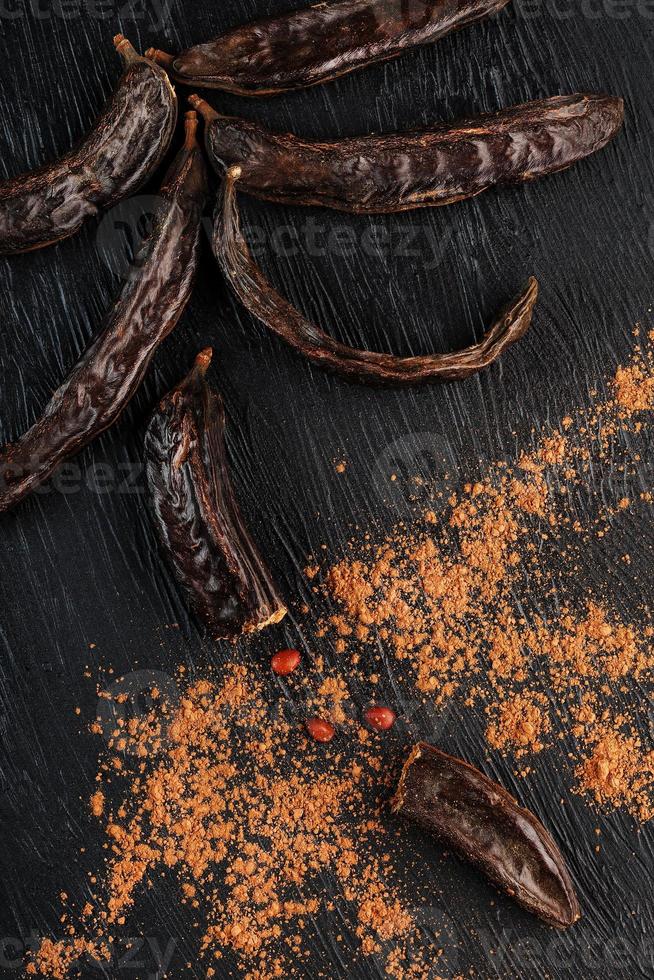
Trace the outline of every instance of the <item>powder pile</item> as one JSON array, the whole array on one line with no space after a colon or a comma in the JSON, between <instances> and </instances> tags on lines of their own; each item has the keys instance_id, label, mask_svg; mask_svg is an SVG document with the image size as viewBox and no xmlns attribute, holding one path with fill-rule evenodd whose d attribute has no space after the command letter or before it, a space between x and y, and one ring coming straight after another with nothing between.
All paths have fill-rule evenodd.
<instances>
[{"instance_id":1,"label":"powder pile","mask_svg":"<svg viewBox=\"0 0 654 980\"><path fill-rule=\"evenodd\" d=\"M320 628L354 667L364 658L367 669L376 649L390 650L402 664L403 681L440 707L455 701L463 708L481 704L488 718L486 736L489 747L525 760L555 745L577 780L577 787L601 804L624 807L642 821L654 815L654 755L647 712L654 667L653 631L647 606L637 622L625 622L611 595L596 595L583 581L585 558L594 542L612 534L612 518L633 508L631 498L623 496L611 507L598 497L593 520L580 525L572 505L575 493L592 493L592 475L597 466L614 473L621 488L640 459L631 444L646 433L654 406L654 335L650 335L610 382L608 397L565 418L558 429L540 436L534 449L519 456L512 466L504 462L491 465L477 482L440 492L410 528L402 524L375 544L368 535L351 543L352 555L324 568L321 582L314 576L314 592L325 594L333 607ZM651 503L651 493L634 494L639 505Z\"/></svg>"},{"instance_id":2,"label":"powder pile","mask_svg":"<svg viewBox=\"0 0 654 980\"><path fill-rule=\"evenodd\" d=\"M337 904L358 942L361 956L380 955L392 977L424 975L404 946L416 933L413 916L392 880L385 826L377 811L390 790L379 774L383 764L373 751L362 749L370 733L333 750L309 744L298 723L290 723L267 706L260 687L245 667L233 666L218 684L206 679L187 685L176 705L158 701L147 715L119 725L113 733L112 749L90 802L92 812L104 821L109 858L95 901L68 923L69 940L44 942L28 970L33 974L64 978L83 953L106 960L113 936L136 900L163 869L172 869L178 878L182 900L198 911L201 924L198 944L207 962L206 975L223 974L224 957L229 953L246 977L259 980L301 974L306 954L303 938L317 914ZM333 701L339 715L343 689L325 682L327 689L316 696Z\"/></svg>"}]
</instances>

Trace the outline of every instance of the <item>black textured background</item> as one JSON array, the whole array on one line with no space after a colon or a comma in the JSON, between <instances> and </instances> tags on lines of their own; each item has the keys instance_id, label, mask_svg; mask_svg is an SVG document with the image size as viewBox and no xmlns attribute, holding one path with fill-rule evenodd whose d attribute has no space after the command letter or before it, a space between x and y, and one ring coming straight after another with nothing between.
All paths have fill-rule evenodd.
<instances>
[{"instance_id":1,"label":"black textured background","mask_svg":"<svg viewBox=\"0 0 654 980\"><path fill-rule=\"evenodd\" d=\"M217 349L211 380L224 391L231 419L230 447L239 495L256 537L296 609L286 625L250 644L255 661L284 644L315 647L308 618L296 614L307 589L301 572L307 555L325 543L338 555L355 523L384 525L408 513L406 484L389 485L390 471L410 472L443 453L462 482L479 472L480 461L512 457L537 428L590 401L589 392L628 354L634 322L646 318L654 296L653 82L654 4L643 0L518 0L499 17L401 59L306 92L257 102L210 93L216 107L310 136L334 136L412 127L561 92L602 89L626 97L626 130L608 150L566 173L527 187L495 191L449 208L371 219L243 202L245 220L268 233L260 262L290 298L340 338L371 347L416 353L468 344L532 273L543 288L531 334L486 374L455 386L387 393L348 385L305 364L233 304L206 250L197 291L181 324L159 351L153 372L121 422L80 457L67 480L0 519L0 976L20 976L20 952L30 934L57 934L61 889L77 902L85 895L86 872L100 860L101 834L81 803L92 791L99 741L85 730L95 714L98 662L120 674L141 670L172 672L180 661L198 669L230 657L230 649L206 644L188 618L161 563L139 489L138 465L145 421L158 396L172 385L206 343ZM429 737L493 771L554 829L571 861L586 918L569 934L557 935L505 901L457 862L436 863L440 851L410 835L398 862L416 848L433 864L434 901L420 916L426 927L444 930L445 953L434 975L526 978L654 977L652 833L619 813L599 819L583 800L566 794L570 774L544 754L531 779L515 784L511 760L485 760L480 728L471 719L419 710L388 741L390 760L416 735ZM96 1L0 0L0 176L10 176L61 154L87 129L120 73L110 39L120 29L139 47L179 49L253 17L297 6L295 0ZM111 218L55 248L0 262L0 439L7 442L32 422L92 334L121 283L115 271L125 245L124 232ZM172 945L171 977L204 976L194 933L172 881L161 881L131 916L125 933L149 939L134 961L106 969L105 976L141 979L158 975L151 947ZM625 518L609 542L597 542L585 571L597 588L611 591L620 610L634 613L651 589L651 527L646 512ZM332 939L343 923L317 922L308 976L369 978L382 975L381 964L347 957ZM361 248L362 233L373 226L385 229L390 245ZM605 496L622 497L619 475L595 474ZM349 228L356 242L350 253L329 232ZM297 250L273 233L282 225L299 235ZM119 492L116 479L135 472L136 492ZM93 490L92 474L112 474L108 492ZM381 685L390 699L399 697L391 675ZM345 476L334 473L335 458L349 461ZM627 549L634 559L629 570L616 560ZM602 827L602 852L594 853L596 826ZM311 245L309 219L323 248ZM575 501L581 520L590 501ZM644 456L642 483L652 474Z\"/></svg>"}]
</instances>

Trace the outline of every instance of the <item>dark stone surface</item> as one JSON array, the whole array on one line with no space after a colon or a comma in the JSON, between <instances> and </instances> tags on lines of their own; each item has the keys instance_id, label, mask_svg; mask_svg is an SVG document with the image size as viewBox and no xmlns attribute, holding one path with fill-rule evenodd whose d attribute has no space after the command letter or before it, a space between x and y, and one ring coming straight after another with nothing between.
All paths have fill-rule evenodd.
<instances>
[{"instance_id":1,"label":"dark stone surface","mask_svg":"<svg viewBox=\"0 0 654 980\"><path fill-rule=\"evenodd\" d=\"M235 481L253 531L297 611L307 588L301 571L307 555L326 541L337 555L355 522L387 524L410 511L403 489L389 494L383 478L398 439L412 471L417 432L445 452L462 483L477 474L481 461L514 457L516 446L529 445L530 431L591 400L589 393L629 353L633 325L646 317L653 301L654 137L653 79L654 9L644 1L518 0L498 17L428 48L314 90L258 102L209 93L215 107L311 136L325 137L413 127L547 95L584 89L609 91L626 97L626 128L614 146L570 171L530 186L497 190L450 208L376 219L243 202L245 221L267 232L260 262L293 301L341 340L406 353L466 345L532 273L543 288L531 335L486 374L462 384L417 391L380 392L347 384L311 368L241 312L226 291L207 249L196 294L181 325L162 347L146 383L121 422L78 459L69 483L32 498L0 523L0 976L20 976L20 950L29 934L58 934L60 890L79 902L88 890L86 872L101 860L101 834L84 806L93 786L99 744L87 730L96 708L97 661L121 674L141 670L172 672L181 661L197 668L230 658L231 650L206 643L187 616L159 556L143 502L139 466L144 425L155 400L178 380L202 345L215 345L212 379L226 395ZM544 756L531 779L515 784L512 761L494 757L491 770L553 829L569 857L586 917L571 933L555 934L503 899L457 862L434 864L434 904L418 912L428 931L442 929L447 954L434 970L442 976L585 978L653 977L652 828L638 832L625 814L598 819L584 800L567 794L568 776ZM0 176L8 176L61 154L86 130L119 73L110 38L120 28L139 47L181 48L255 15L294 7L293 0L237 0L152 3L61 4L0 0ZM0 440L11 440L32 421L96 328L121 283L115 265L124 249L124 233L110 215L56 248L0 262ZM204 976L190 916L179 903L174 881L162 881L139 904L126 929L163 947L175 940L169 977ZM611 588L632 615L647 597L633 589L636 573L651 582L651 526L640 518L594 549L586 572L598 588ZM481 720L419 709L388 744L390 756L416 736L437 737L443 748L484 764ZM328 917L318 919L307 976L371 978L383 974L380 962L342 959ZM255 661L280 646L313 642L310 618L297 616L251 645ZM147 943L139 966L115 964L105 975L140 980L157 972ZM361 249L362 234L373 226L385 229L390 246ZM348 255L332 236L335 228L350 229L356 243ZM637 567L626 576L615 561L629 546ZM112 475L107 493L92 488L103 463ZM348 458L347 479L336 478L333 460ZM601 855L594 854L596 825L603 829ZM429 861L439 848L422 845Z\"/></svg>"}]
</instances>

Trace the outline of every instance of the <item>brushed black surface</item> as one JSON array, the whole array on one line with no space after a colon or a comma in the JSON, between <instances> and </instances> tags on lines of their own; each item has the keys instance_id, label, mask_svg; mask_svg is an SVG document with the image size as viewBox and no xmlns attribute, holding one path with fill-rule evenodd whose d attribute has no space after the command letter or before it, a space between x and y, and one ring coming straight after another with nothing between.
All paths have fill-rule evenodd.
<instances>
[{"instance_id":1,"label":"brushed black surface","mask_svg":"<svg viewBox=\"0 0 654 980\"><path fill-rule=\"evenodd\" d=\"M318 139L409 128L554 94L583 90L610 91L626 99L626 129L610 148L566 173L523 188L504 188L445 209L369 219L243 202L244 220L267 235L258 258L271 277L304 312L348 343L409 354L467 345L531 273L543 287L531 333L488 372L461 384L418 391L375 391L350 385L310 367L236 308L206 248L198 288L183 322L161 348L150 376L120 423L80 457L70 477L0 520L0 976L20 976L21 950L31 934L58 934L60 889L78 902L88 890L86 872L101 861L101 836L86 807L96 767L99 741L86 730L95 713L99 663L119 674L147 669L170 674L181 661L198 670L231 657L231 649L206 643L189 620L160 557L143 502L139 465L145 422L157 398L177 382L203 345L216 347L211 382L223 389L231 419L230 446L239 500L286 596L302 601L305 557L326 541L337 555L356 522L386 524L409 513L403 483L390 489L385 466L395 444L412 445L438 445L463 483L487 461L513 457L539 427L584 403L631 348L633 324L647 318L654 299L654 157L653 108L654 12L646 1L517 0L498 17L395 61L308 91L257 102L209 93L215 107ZM418 847L433 863L433 904L416 910L427 931L440 931L445 954L434 970L441 976L610 979L654 976L652 827L637 830L625 814L598 817L583 799L568 794L569 774L544 754L528 780L514 781L512 760L485 759L481 719L397 705L410 716L388 740L389 763L415 738L433 739L499 778L552 829L571 863L585 917L573 931L557 935L502 899L462 864L436 861L442 852L410 832L396 859L407 862ZM297 6L295 0L65 3L0 0L0 174L7 177L60 155L87 130L120 72L110 39L120 29L139 47L181 49L255 16ZM27 428L87 343L121 284L117 270L125 243L124 225L111 217L59 246L0 263L0 439L5 442ZM161 880L129 919L125 934L147 938L138 955L105 971L112 978L156 976L156 948L173 950L169 977L204 976L195 936L173 881ZM612 590L617 607L635 616L651 590L653 532L643 509L590 551L585 576L599 588ZM380 961L346 958L333 939L338 926L322 915L313 930L313 960L305 975L365 979L384 975ZM310 619L296 614L282 627L248 644L256 663L280 645L316 645ZM596 474L597 490L619 500L621 476L608 468ZM592 503L579 495L573 502L582 522ZM348 458L347 478L336 477L333 460ZM641 480L651 484L652 467L644 451ZM594 827L602 827L602 851L596 855ZM633 557L629 569L616 559L628 549ZM381 683L390 698L395 690L390 676ZM99 492L103 472L114 488Z\"/></svg>"}]
</instances>

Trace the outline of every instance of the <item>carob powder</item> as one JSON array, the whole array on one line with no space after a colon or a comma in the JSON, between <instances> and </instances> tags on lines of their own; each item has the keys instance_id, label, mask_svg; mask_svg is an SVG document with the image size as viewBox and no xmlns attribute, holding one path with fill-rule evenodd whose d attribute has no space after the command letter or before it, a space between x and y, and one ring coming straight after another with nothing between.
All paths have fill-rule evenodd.
<instances>
[{"instance_id":1,"label":"carob powder","mask_svg":"<svg viewBox=\"0 0 654 980\"><path fill-rule=\"evenodd\" d=\"M312 573L315 591L325 593L337 608L321 623L321 631L354 666L380 646L401 661L403 679L423 698L443 707L455 700L461 709L481 704L487 716L487 746L521 759L521 773L530 771L525 761L558 744L566 764L572 738L572 773L577 789L601 805L625 808L643 822L654 814L654 753L648 716L654 658L651 609L643 603L638 620L624 619L614 593L596 594L584 581L584 566L614 529L621 514L651 508L651 492L645 488L607 504L605 493L595 492L593 520L580 523L574 511L575 494L593 494L592 473L608 471L620 489L634 476L654 408L654 333L637 340L632 359L611 378L607 396L563 419L559 428L537 436L535 447L509 463L492 464L478 481L441 493L409 528L403 523L376 544L368 533L351 542L352 555ZM628 575L631 555L619 557ZM641 585L633 580L634 594L641 595Z\"/></svg>"},{"instance_id":2,"label":"carob powder","mask_svg":"<svg viewBox=\"0 0 654 980\"><path fill-rule=\"evenodd\" d=\"M339 653L328 671L320 655L286 681L305 696L306 717L285 718L284 705L263 689L260 668L233 664L219 675L178 681L179 700L172 704L153 689L151 711L116 726L87 806L104 831L107 866L88 875L92 899L77 907L62 893L64 940L44 939L27 972L62 979L88 960L108 961L134 904L164 874L174 874L183 900L193 911L207 977L234 973L255 980L304 974L315 946L317 916L330 916L338 944L348 932L345 960L373 955L396 980L434 979L440 950L417 923L416 909L433 901L433 879L422 896L413 877L408 896L391 858L402 845L384 805L393 788L392 759L402 757L402 736L394 730L380 737L350 712L352 683L374 688L383 669L374 667L380 649L401 661L394 680L438 714L450 704L485 712L487 750L511 754L523 775L535 766L553 766L595 805L624 808L642 822L653 816L654 753L647 711L654 663L650 609L643 603L637 616L624 614L618 594L591 588L584 575L599 543L652 504L650 489L635 485L641 442L645 444L654 406L654 336L647 336L590 409L575 411L512 462L487 466L477 481L436 494L410 527L401 525L375 543L368 528L345 558L325 553L306 570L317 600L325 597L332 610L315 630L317 645ZM595 494L592 520L575 516L575 495L591 494L598 468L620 492ZM333 742L320 746L308 739L301 724L310 715L332 722L338 732ZM631 559L626 553L619 559L628 577Z\"/></svg>"},{"instance_id":3,"label":"carob powder","mask_svg":"<svg viewBox=\"0 0 654 980\"><path fill-rule=\"evenodd\" d=\"M302 974L315 915L336 912L348 926L362 958L376 953L396 979L425 976L438 953L431 949L407 950L417 931L412 912L415 900L394 884L387 824L379 812L391 789L389 770L375 750L380 740L361 726L350 723L346 745L315 747L295 719L289 721L266 699L253 669L233 664L216 680L179 681L180 700L172 705L152 690L153 709L145 715L117 725L88 806L102 822L106 836L107 864L101 875L91 877L95 900L79 911L67 910L61 920L68 939L44 940L27 973L63 978L86 957L105 962L133 904L169 868L178 877L182 901L198 912L198 943L206 963L206 976L225 975L222 964L228 952L243 968L240 975L258 980ZM305 685L314 687L308 703L320 705L321 712L341 718L343 686L305 677Z\"/></svg>"}]
</instances>

